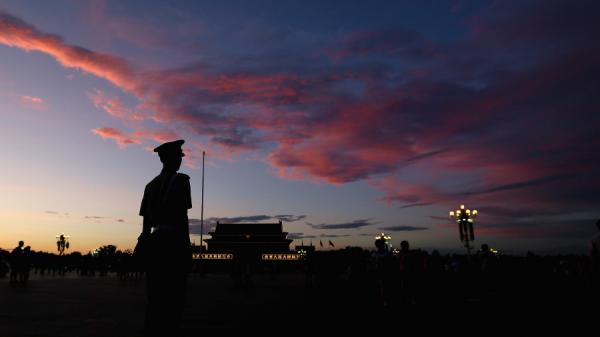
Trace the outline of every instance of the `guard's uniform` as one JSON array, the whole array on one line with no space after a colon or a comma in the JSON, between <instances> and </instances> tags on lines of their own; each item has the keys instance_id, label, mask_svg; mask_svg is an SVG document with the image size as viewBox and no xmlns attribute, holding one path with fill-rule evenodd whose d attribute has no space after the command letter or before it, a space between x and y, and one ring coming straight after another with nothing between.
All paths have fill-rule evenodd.
<instances>
[{"instance_id":1,"label":"guard's uniform","mask_svg":"<svg viewBox=\"0 0 600 337\"><path fill-rule=\"evenodd\" d=\"M190 183L187 175L164 169L161 173L146 185L139 213L152 227L152 231L149 237L152 249L147 268L147 286L148 308L146 320L146 329L153 333L163 332L178 326L184 307L188 272L191 260L191 256L187 210L192 208ZM172 142L158 146L158 153L166 145L176 143ZM175 145L180 146L181 142Z\"/></svg>"},{"instance_id":2,"label":"guard's uniform","mask_svg":"<svg viewBox=\"0 0 600 337\"><path fill-rule=\"evenodd\" d=\"M154 231L166 231L184 237L189 241L189 223L187 215L187 210L192 208L191 196L190 179L188 175L180 173L163 171L149 183L146 185L139 215L145 217L149 217Z\"/></svg>"}]
</instances>

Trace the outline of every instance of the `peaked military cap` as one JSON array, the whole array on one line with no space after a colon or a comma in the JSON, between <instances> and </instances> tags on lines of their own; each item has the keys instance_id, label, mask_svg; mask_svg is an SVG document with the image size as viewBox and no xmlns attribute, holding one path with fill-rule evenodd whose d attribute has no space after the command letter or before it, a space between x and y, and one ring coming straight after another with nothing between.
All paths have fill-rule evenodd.
<instances>
[{"instance_id":1,"label":"peaked military cap","mask_svg":"<svg viewBox=\"0 0 600 337\"><path fill-rule=\"evenodd\" d=\"M156 152L160 155L167 155L171 154L174 155L178 154L184 157L185 155L182 150L181 147L185 142L186 141L182 139L174 141L164 143L155 148L154 147L154 152Z\"/></svg>"}]
</instances>

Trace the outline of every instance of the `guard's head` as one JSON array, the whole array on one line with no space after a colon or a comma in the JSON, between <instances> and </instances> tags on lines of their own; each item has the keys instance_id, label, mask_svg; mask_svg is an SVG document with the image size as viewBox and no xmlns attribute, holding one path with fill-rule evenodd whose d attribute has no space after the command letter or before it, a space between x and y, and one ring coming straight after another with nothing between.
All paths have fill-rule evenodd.
<instances>
[{"instance_id":1,"label":"guard's head","mask_svg":"<svg viewBox=\"0 0 600 337\"><path fill-rule=\"evenodd\" d=\"M24 241L19 241L18 243L19 247L22 247L24 245Z\"/></svg>"},{"instance_id":2,"label":"guard's head","mask_svg":"<svg viewBox=\"0 0 600 337\"><path fill-rule=\"evenodd\" d=\"M180 147L186 142L183 140L177 140L175 141L169 142L162 144L154 149L154 152L157 152L161 161L166 169L175 171L179 170L182 160L185 155Z\"/></svg>"},{"instance_id":3,"label":"guard's head","mask_svg":"<svg viewBox=\"0 0 600 337\"><path fill-rule=\"evenodd\" d=\"M409 247L409 242L405 240L402 240L400 246L401 246L401 250L405 251L409 250L410 246Z\"/></svg>"}]
</instances>

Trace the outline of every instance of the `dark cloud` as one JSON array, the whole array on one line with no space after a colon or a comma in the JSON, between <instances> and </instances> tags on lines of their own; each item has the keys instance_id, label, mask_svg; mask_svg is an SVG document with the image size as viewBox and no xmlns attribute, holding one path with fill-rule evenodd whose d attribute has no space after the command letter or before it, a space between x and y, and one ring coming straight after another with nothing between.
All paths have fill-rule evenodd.
<instances>
[{"instance_id":1,"label":"dark cloud","mask_svg":"<svg viewBox=\"0 0 600 337\"><path fill-rule=\"evenodd\" d=\"M204 234L207 234L215 228L218 222L223 223L252 223L268 221L275 222L280 220L284 222L292 222L304 219L307 215L276 215L272 216L268 215L251 215L247 216L227 217L212 217L204 219ZM191 234L200 234L201 220L197 218L190 218L189 221Z\"/></svg>"},{"instance_id":2,"label":"dark cloud","mask_svg":"<svg viewBox=\"0 0 600 337\"><path fill-rule=\"evenodd\" d=\"M434 53L436 53L437 46L434 42L427 39L424 36L413 30L400 28L381 30L371 31L362 31L353 33L346 37L342 43L341 48L331 52L332 56L339 59L340 58L362 56L367 56L375 54L379 54L398 57L404 60L418 61L431 58Z\"/></svg>"},{"instance_id":3,"label":"dark cloud","mask_svg":"<svg viewBox=\"0 0 600 337\"><path fill-rule=\"evenodd\" d=\"M294 222L306 218L306 215L276 215L272 216L268 215L250 215L248 216L226 217L213 217L204 219L204 224L216 225L217 222L224 223L238 223L271 221L276 222L280 220L284 222ZM193 218L189 220L190 224L199 225L201 220Z\"/></svg>"},{"instance_id":4,"label":"dark cloud","mask_svg":"<svg viewBox=\"0 0 600 337\"><path fill-rule=\"evenodd\" d=\"M427 230L430 228L426 227L406 226L392 226L388 227L384 227L380 228L381 230L392 231L418 231Z\"/></svg>"},{"instance_id":5,"label":"dark cloud","mask_svg":"<svg viewBox=\"0 0 600 337\"><path fill-rule=\"evenodd\" d=\"M315 229L321 229L333 230L344 229L355 229L376 224L369 219L363 219L361 220L357 220L350 222L345 223L325 224L319 224L305 223L309 226Z\"/></svg>"},{"instance_id":6,"label":"dark cloud","mask_svg":"<svg viewBox=\"0 0 600 337\"><path fill-rule=\"evenodd\" d=\"M420 202L418 203L407 204L403 205L397 207L401 209L406 208L411 208L413 207L426 206L434 204L430 202Z\"/></svg>"},{"instance_id":7,"label":"dark cloud","mask_svg":"<svg viewBox=\"0 0 600 337\"><path fill-rule=\"evenodd\" d=\"M324 238L336 238L345 237L349 237L352 235L346 234L322 234L317 237Z\"/></svg>"},{"instance_id":8,"label":"dark cloud","mask_svg":"<svg viewBox=\"0 0 600 337\"><path fill-rule=\"evenodd\" d=\"M524 188L533 187L545 184L554 182L558 180L564 179L568 177L567 175L555 175L553 176L543 177L530 180L517 182L513 183L505 184L491 188L476 192L468 192L464 194L466 195L491 193L509 190L521 189Z\"/></svg>"},{"instance_id":9,"label":"dark cloud","mask_svg":"<svg viewBox=\"0 0 600 337\"><path fill-rule=\"evenodd\" d=\"M303 233L288 233L287 238L290 239L298 240L299 239L309 239L316 238L316 236L314 235L307 235Z\"/></svg>"},{"instance_id":10,"label":"dark cloud","mask_svg":"<svg viewBox=\"0 0 600 337\"><path fill-rule=\"evenodd\" d=\"M511 207L506 207L490 205L482 205L477 208L478 212L486 217L489 216L496 218L505 218L518 219L529 218L532 216L552 216L561 215L565 210L559 209L553 209L537 210L533 212L529 209L523 207L519 207L518 205Z\"/></svg>"},{"instance_id":11,"label":"dark cloud","mask_svg":"<svg viewBox=\"0 0 600 337\"><path fill-rule=\"evenodd\" d=\"M567 239L588 240L597 230L595 225L597 218L587 218L585 219L572 219L556 220L536 219L487 223L478 223L475 234L479 236L514 237L544 239Z\"/></svg>"},{"instance_id":12,"label":"dark cloud","mask_svg":"<svg viewBox=\"0 0 600 337\"><path fill-rule=\"evenodd\" d=\"M271 220L273 219L273 217L265 215L254 215L250 216L229 217L217 218L210 218L209 221L217 222L218 221L224 223L233 223L254 222L258 222L262 221Z\"/></svg>"},{"instance_id":13,"label":"dark cloud","mask_svg":"<svg viewBox=\"0 0 600 337\"><path fill-rule=\"evenodd\" d=\"M445 149L437 150L424 153L408 158L404 161L408 162L412 162L421 160L436 156L447 152L451 150L447 148Z\"/></svg>"},{"instance_id":14,"label":"dark cloud","mask_svg":"<svg viewBox=\"0 0 600 337\"><path fill-rule=\"evenodd\" d=\"M200 226L202 222L201 219L193 218L189 218L189 222L190 226ZM204 221L204 225L205 224L208 222Z\"/></svg>"},{"instance_id":15,"label":"dark cloud","mask_svg":"<svg viewBox=\"0 0 600 337\"><path fill-rule=\"evenodd\" d=\"M201 226L200 219L195 219L191 218L193 219L189 219L189 230L190 234L195 235L199 235L201 234L206 235L210 232L214 231L216 225L216 221L215 223L210 223L204 222L204 226Z\"/></svg>"},{"instance_id":16,"label":"dark cloud","mask_svg":"<svg viewBox=\"0 0 600 337\"><path fill-rule=\"evenodd\" d=\"M49 210L48 210L44 212L45 214L54 215L62 217L69 217L70 215L70 213L66 212L61 212Z\"/></svg>"},{"instance_id":17,"label":"dark cloud","mask_svg":"<svg viewBox=\"0 0 600 337\"><path fill-rule=\"evenodd\" d=\"M308 216L304 215L274 215L273 218L276 219L280 220L284 222L293 222L301 220L306 218Z\"/></svg>"}]
</instances>

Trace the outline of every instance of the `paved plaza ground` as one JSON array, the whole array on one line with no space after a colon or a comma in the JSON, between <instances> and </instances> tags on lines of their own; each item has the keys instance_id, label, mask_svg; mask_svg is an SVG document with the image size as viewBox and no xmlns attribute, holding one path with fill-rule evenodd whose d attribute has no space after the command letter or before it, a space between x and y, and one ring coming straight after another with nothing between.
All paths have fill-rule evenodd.
<instances>
[{"instance_id":1,"label":"paved plaza ground","mask_svg":"<svg viewBox=\"0 0 600 337\"><path fill-rule=\"evenodd\" d=\"M25 286L11 286L6 279L0 279L0 336L133 336L139 335L143 322L146 302L143 281L122 280L110 275L105 277L35 277ZM183 322L183 334L187 336L198 335L198 332L222 332L266 326L293 326L306 316L305 311L308 300L303 277L292 275L282 276L277 280L258 276L250 290L234 289L232 280L226 275L210 275L202 277L193 274L190 278L186 307Z\"/></svg>"},{"instance_id":2,"label":"paved plaza ground","mask_svg":"<svg viewBox=\"0 0 600 337\"><path fill-rule=\"evenodd\" d=\"M475 298L459 303L449 300L440 305L413 306L407 311L388 311L379 309L376 291L365 285L361 293L351 292L341 284L318 288L307 288L303 275L282 275L275 280L266 275L257 275L250 289L237 289L228 275L201 275L191 274L189 288L180 336L200 336L245 331L245 335L261 333L277 334L286 333L311 334L315 332L368 331L373 330L397 332L416 326L422 329L435 329L441 326L448 331L460 331L480 323L492 324L496 329L527 328L536 330L567 326L574 333L586 319L586 312L592 314L582 301L555 301L551 293L535 300L515 301L516 297L507 292L493 301ZM120 280L110 273L106 277L49 276L43 277L35 276L24 286L10 285L7 279L0 279L0 337L12 337L137 336L141 334L146 302L143 280Z\"/></svg>"}]
</instances>

